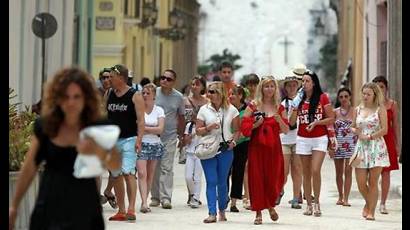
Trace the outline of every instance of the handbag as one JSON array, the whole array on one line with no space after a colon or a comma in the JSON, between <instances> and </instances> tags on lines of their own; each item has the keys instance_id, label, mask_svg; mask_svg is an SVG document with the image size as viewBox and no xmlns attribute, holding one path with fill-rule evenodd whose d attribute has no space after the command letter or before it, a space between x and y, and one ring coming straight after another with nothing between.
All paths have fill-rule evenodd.
<instances>
[{"instance_id":1,"label":"handbag","mask_svg":"<svg viewBox=\"0 0 410 230\"><path fill-rule=\"evenodd\" d=\"M209 159L215 156L220 146L220 135L206 135L199 138L199 144L195 146L194 155L200 159L203 160Z\"/></svg>"},{"instance_id":2,"label":"handbag","mask_svg":"<svg viewBox=\"0 0 410 230\"><path fill-rule=\"evenodd\" d=\"M215 156L217 153L220 147L221 139L221 134L220 136L218 132L217 134L210 134L203 136L202 135L199 139L199 144L195 146L194 155L200 159L203 160L209 159ZM222 137L225 143L225 139L223 137L223 125L224 113L222 113L222 117L220 129L222 130Z\"/></svg>"},{"instance_id":3,"label":"handbag","mask_svg":"<svg viewBox=\"0 0 410 230\"><path fill-rule=\"evenodd\" d=\"M357 152L356 150L352 156L349 161L349 165L352 167L356 167L360 164L363 159L363 156L361 155L361 151L357 150Z\"/></svg>"}]
</instances>

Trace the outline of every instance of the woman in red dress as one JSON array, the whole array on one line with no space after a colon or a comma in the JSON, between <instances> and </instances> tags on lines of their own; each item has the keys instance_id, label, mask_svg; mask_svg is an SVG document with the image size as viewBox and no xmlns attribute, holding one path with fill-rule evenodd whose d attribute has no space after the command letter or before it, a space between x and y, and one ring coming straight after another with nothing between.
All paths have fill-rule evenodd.
<instances>
[{"instance_id":1,"label":"woman in red dress","mask_svg":"<svg viewBox=\"0 0 410 230\"><path fill-rule=\"evenodd\" d=\"M279 87L276 80L272 77L263 77L257 88L256 97L248 106L245 111L242 123L241 130L244 136L250 136L250 140L248 152L248 166L249 192L252 210L257 212L254 224L258 225L262 223L262 215L261 211L264 209L269 209L270 218L275 222L279 217L274 208L275 202L279 195L284 184L284 163L279 133L282 132L286 133L289 130L287 118L284 108L280 103Z\"/></svg>"},{"instance_id":2,"label":"woman in red dress","mask_svg":"<svg viewBox=\"0 0 410 230\"><path fill-rule=\"evenodd\" d=\"M388 214L385 203L386 203L387 198L390 186L390 170L399 170L398 159L398 154L397 154L400 150L398 138L399 136L398 131L397 110L397 102L389 98L387 93L388 85L387 79L383 76L376 76L373 80L380 88L384 94L385 101L384 105L387 111L387 115L388 131L384 137L387 147L389 156L390 166L383 168L381 179L381 195L380 208L379 210L381 214Z\"/></svg>"}]
</instances>

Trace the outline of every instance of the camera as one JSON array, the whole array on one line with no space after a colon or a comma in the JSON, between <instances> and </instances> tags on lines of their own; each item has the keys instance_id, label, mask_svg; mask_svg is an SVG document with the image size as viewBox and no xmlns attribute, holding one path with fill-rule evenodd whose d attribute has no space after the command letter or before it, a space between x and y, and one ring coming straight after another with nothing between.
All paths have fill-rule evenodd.
<instances>
[{"instance_id":1,"label":"camera","mask_svg":"<svg viewBox=\"0 0 410 230\"><path fill-rule=\"evenodd\" d=\"M221 151L219 152L223 152L227 150L228 150L229 146L229 142L220 142L220 146L219 147L218 152Z\"/></svg>"},{"instance_id":2,"label":"camera","mask_svg":"<svg viewBox=\"0 0 410 230\"><path fill-rule=\"evenodd\" d=\"M255 120L259 120L261 117L265 117L266 114L264 113L266 112L256 111L253 113L253 116L257 119Z\"/></svg>"}]
</instances>

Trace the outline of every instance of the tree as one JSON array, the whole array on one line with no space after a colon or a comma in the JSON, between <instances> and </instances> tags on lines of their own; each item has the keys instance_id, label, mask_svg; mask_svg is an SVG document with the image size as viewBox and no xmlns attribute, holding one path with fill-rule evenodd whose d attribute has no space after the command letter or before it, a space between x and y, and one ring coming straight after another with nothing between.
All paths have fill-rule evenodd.
<instances>
[{"instance_id":1,"label":"tree","mask_svg":"<svg viewBox=\"0 0 410 230\"><path fill-rule=\"evenodd\" d=\"M229 61L233 66L234 70L236 70L242 67L242 65L236 64L234 63L237 61L241 58L241 56L237 54L233 54L226 48L222 51L222 55L218 54L214 54L209 57L203 64L199 65L198 64L197 72L203 76L212 71L212 72L216 72L218 69L220 64L224 61Z\"/></svg>"},{"instance_id":2,"label":"tree","mask_svg":"<svg viewBox=\"0 0 410 230\"><path fill-rule=\"evenodd\" d=\"M321 55L320 60L320 67L324 72L324 77L326 80L328 87L328 91L335 91L336 87L337 71L337 52L338 38L337 34L333 35L332 35L330 39L328 39L324 45L320 50Z\"/></svg>"}]
</instances>

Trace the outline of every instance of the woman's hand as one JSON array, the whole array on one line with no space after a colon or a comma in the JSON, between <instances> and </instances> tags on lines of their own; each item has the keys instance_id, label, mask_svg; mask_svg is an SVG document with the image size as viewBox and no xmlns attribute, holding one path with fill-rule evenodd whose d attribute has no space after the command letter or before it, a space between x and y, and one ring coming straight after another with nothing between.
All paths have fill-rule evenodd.
<instances>
[{"instance_id":1,"label":"woman's hand","mask_svg":"<svg viewBox=\"0 0 410 230\"><path fill-rule=\"evenodd\" d=\"M370 135L366 135L361 133L358 135L358 139L363 140L370 140Z\"/></svg>"},{"instance_id":2,"label":"woman's hand","mask_svg":"<svg viewBox=\"0 0 410 230\"><path fill-rule=\"evenodd\" d=\"M218 129L220 127L219 123L214 123L210 124L206 126L206 130L208 130L208 132L214 129Z\"/></svg>"},{"instance_id":3,"label":"woman's hand","mask_svg":"<svg viewBox=\"0 0 410 230\"><path fill-rule=\"evenodd\" d=\"M307 131L310 132L312 131L317 124L317 121L313 121L315 122L310 123L306 128Z\"/></svg>"},{"instance_id":4,"label":"woman's hand","mask_svg":"<svg viewBox=\"0 0 410 230\"><path fill-rule=\"evenodd\" d=\"M104 151L104 149L103 149L91 138L90 138L87 137L81 140L80 140L76 147L78 152L84 154L95 154L99 151Z\"/></svg>"}]
</instances>

